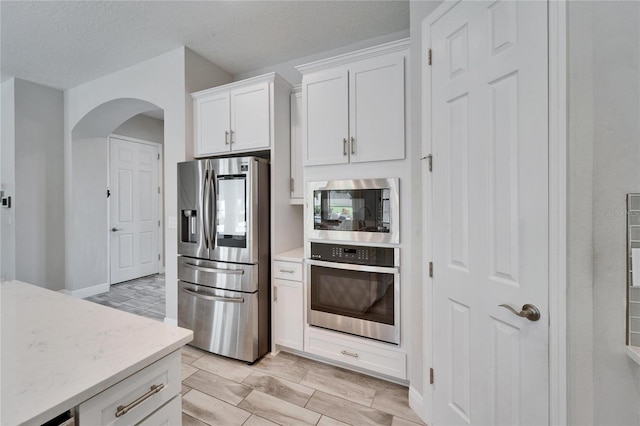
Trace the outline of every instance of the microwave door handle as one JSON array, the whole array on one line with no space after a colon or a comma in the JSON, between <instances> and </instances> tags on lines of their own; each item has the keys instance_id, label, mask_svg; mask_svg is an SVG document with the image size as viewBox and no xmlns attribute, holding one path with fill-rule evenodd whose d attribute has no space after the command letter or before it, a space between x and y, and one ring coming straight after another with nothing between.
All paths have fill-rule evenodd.
<instances>
[{"instance_id":1,"label":"microwave door handle","mask_svg":"<svg viewBox=\"0 0 640 426\"><path fill-rule=\"evenodd\" d=\"M190 263L184 263L185 267L198 271L215 273L231 275L243 275L245 270L239 269L227 269L213 268L205 267Z\"/></svg>"},{"instance_id":2,"label":"microwave door handle","mask_svg":"<svg viewBox=\"0 0 640 426\"><path fill-rule=\"evenodd\" d=\"M216 301L234 303L244 303L244 298L240 297L236 298L217 296L213 296L202 294L192 290L185 288L181 288L182 291L195 297L212 301Z\"/></svg>"}]
</instances>

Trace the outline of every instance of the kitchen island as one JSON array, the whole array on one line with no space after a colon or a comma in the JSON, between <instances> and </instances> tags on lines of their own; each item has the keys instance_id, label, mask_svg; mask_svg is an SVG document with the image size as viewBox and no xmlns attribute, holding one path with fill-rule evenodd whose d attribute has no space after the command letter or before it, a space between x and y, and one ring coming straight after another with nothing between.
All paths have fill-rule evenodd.
<instances>
[{"instance_id":1,"label":"kitchen island","mask_svg":"<svg viewBox=\"0 0 640 426\"><path fill-rule=\"evenodd\" d=\"M95 407L92 397L106 390L102 395L111 398L111 404L120 409L122 405L112 391L124 392L124 397L135 400L138 382L146 386L145 380L160 380L161 375L149 366L155 363L163 367L170 364L172 370L178 369L178 383L175 385L175 374L166 369L162 374L163 380L173 382L162 384L148 400L154 399L163 404L169 399L176 400L179 392L179 349L193 338L191 331L72 297L17 281L0 283L0 380L1 384L0 421L1 425L41 424L58 415L81 405ZM145 409L131 407L132 417L143 415ZM131 382L132 375L141 380ZM156 375L143 374L143 369ZM84 424L80 415L79 424Z\"/></svg>"}]
</instances>

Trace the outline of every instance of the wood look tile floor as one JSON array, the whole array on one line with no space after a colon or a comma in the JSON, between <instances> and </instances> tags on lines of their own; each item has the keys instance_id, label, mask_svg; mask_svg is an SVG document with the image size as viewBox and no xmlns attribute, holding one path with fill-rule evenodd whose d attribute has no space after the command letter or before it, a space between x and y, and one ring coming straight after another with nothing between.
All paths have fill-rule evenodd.
<instances>
[{"instance_id":1,"label":"wood look tile floor","mask_svg":"<svg viewBox=\"0 0 640 426\"><path fill-rule=\"evenodd\" d=\"M185 426L241 425L246 426L281 425L355 426L366 425L411 426L424 424L408 406L408 388L382 380L301 357L282 351L277 354L268 354L253 365L208 353L187 345L182 349L182 421ZM87 298L91 301L139 315L162 321L164 317L164 275L155 275L111 286L110 292Z\"/></svg>"}]
</instances>

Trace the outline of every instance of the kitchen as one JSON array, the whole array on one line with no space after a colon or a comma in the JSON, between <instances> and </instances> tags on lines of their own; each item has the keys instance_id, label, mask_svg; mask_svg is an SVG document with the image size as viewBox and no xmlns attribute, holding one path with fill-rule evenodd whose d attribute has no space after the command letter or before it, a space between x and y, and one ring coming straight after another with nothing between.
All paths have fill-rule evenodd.
<instances>
[{"instance_id":1,"label":"kitchen","mask_svg":"<svg viewBox=\"0 0 640 426\"><path fill-rule=\"evenodd\" d=\"M220 85L230 81L204 82L198 80L204 77L196 70L197 64L202 64L192 52L182 50L155 59L112 75L108 79L89 82L83 85L65 92L65 120L71 128L83 118L89 111L111 99L130 97L144 99L165 110L165 140L183 141L176 144L169 144L164 148L165 174L167 185L165 189L165 208L167 212L176 211L177 201L176 181L177 182L174 159L188 159L192 157L194 147L184 142L186 136L187 141L193 140L191 135L193 130L186 124L191 122L191 104L183 100L185 92L189 94L201 90ZM350 164L349 166L367 178L388 177L399 177L401 184L413 181L420 181L421 168L419 159L423 156L418 143L421 138L418 124L421 120L419 96L407 96L407 101L411 106L407 111L406 153L407 161L412 166L390 174L380 170L375 170L362 164ZM400 322L403 326L413 324L421 324L422 303L417 303L422 296L420 279L412 279L413 275L420 278L422 262L420 257L411 261L411 255L407 256L403 253L419 251L419 241L416 246L400 247L402 264L401 273L407 272L404 265L414 263L415 267L409 278L402 277L403 290L400 297L411 296L403 289L408 288L415 292L415 296L409 299L411 308L402 311L402 316L413 312L416 317L409 317L408 321L401 318ZM422 359L423 355L422 348L423 336L418 333L422 327L416 326L410 328L409 334L415 332L419 335L410 334L408 340L412 343L407 358L412 367L408 369L409 380L416 390L415 395L422 396L424 390L428 389L428 381L423 382L423 378L429 376L422 371L428 372L428 364ZM413 58L420 58L422 53L420 37L421 22L434 10L421 2L411 2L411 16L410 20L411 36L410 49ZM420 214L417 208L401 208L400 213L407 216L407 220L401 217L401 224L414 224L406 227L401 225L401 233L407 232L408 237L401 235L401 244L408 244L408 240L414 242L413 234L420 232ZM64 218L67 244L71 244L72 249L80 240L79 235L86 231L74 229L74 225L79 219L75 215L84 213L75 209L75 205L69 200ZM411 77L411 94L416 93L414 87L419 87L421 62L414 59L406 66L406 71ZM579 22L591 22L578 20L587 18L595 20L591 10L586 6L569 6L569 19L575 19ZM167 308L166 317L177 319L177 288L172 289L167 287ZM634 416L628 411L629 399L633 400L633 391L624 392L625 397L615 398L605 395L603 401L611 398L622 401L617 414L609 413L615 418L625 412L629 416ZM619 9L607 9L602 6L592 5L599 12L603 12L612 19L620 19L624 22L623 16L633 16L632 13L624 13ZM72 135L65 133L64 149L65 155L65 161L71 161L74 144ZM340 180L352 179L355 173L339 172L337 166L333 169L329 168L331 179ZM81 288L83 279L69 271L71 275L68 281L69 289L73 291ZM167 253L177 253L177 239L168 232L166 247ZM77 261L81 264L84 254L81 250L74 248L72 254L65 261L71 263ZM578 357L578 361L571 361L569 373L571 388L580 375L573 376L572 368L578 368L576 362L588 362ZM176 266L167 261L167 281L175 280L177 276ZM592 390L596 396L615 387L612 377L611 385ZM401 203L406 201L410 194L414 194L409 185L409 190L401 188L400 193L403 197ZM593 373L605 367L598 361L587 369ZM582 389L571 395L577 395L581 398L590 398L585 388L579 387ZM282 175L283 188L288 188L289 170L285 166L286 175ZM620 376L630 376L626 379L618 378L623 383L633 383L633 375L621 374ZM132 89L131 84L132 79L137 82L143 82L139 86ZM322 180L325 178L309 176L308 181ZM278 253L294 247L285 247L272 251ZM67 185L65 193L66 198L70 189L78 189ZM182 61L187 66L176 66L176 61ZM611 320L611 328L615 330L616 321ZM178 118L185 113L189 117L185 120ZM604 408L599 406L598 401L599 412L609 412ZM90 258L84 263L89 264L95 261ZM214 67L209 67L213 75L216 71ZM306 62L300 61L291 65L299 65ZM616 363L625 362L625 356ZM420 204L420 200L415 198L416 205ZM224 80L224 76L219 75L219 80ZM360 50L355 47L349 51L355 51ZM302 213L300 215L300 224L303 220ZM607 318L613 315L607 311ZM596 43L606 43L599 39ZM377 40L381 43L389 40ZM437 160L433 167L437 169ZM3 232L3 243L6 236ZM161 73L157 71L161 69L165 70ZM179 79L177 86L175 78ZM618 389L612 394L618 394ZM570 37L575 33L569 32ZM571 61L576 57L570 56ZM3 248L3 255L7 253ZM598 6L604 9L599 11ZM414 283L409 286L405 283ZM104 203L101 197L100 203ZM572 416L578 416L575 412ZM3 173L5 169L3 164ZM5 264L3 260L3 269Z\"/></svg>"}]
</instances>

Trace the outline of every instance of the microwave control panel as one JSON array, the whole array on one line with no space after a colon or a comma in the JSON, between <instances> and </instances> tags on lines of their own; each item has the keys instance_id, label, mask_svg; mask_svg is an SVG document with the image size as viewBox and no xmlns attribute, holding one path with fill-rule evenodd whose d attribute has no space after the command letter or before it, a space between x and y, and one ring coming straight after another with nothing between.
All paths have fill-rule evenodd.
<instances>
[{"instance_id":1,"label":"microwave control panel","mask_svg":"<svg viewBox=\"0 0 640 426\"><path fill-rule=\"evenodd\" d=\"M385 247L376 247L333 244L311 242L311 259L334 262L356 264L371 266L394 267L394 249Z\"/></svg>"}]
</instances>

